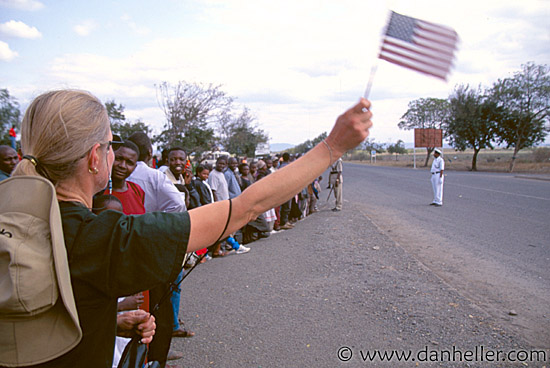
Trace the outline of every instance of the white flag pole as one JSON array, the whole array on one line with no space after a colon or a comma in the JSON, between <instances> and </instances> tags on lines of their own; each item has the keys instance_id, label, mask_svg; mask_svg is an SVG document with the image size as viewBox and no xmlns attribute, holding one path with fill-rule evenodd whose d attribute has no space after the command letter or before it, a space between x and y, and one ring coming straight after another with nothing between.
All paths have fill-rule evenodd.
<instances>
[{"instance_id":1,"label":"white flag pole","mask_svg":"<svg viewBox=\"0 0 550 368\"><path fill-rule=\"evenodd\" d=\"M371 69L371 71L368 83L364 94L364 98L367 99L368 99L373 82L375 74L377 69L378 64L376 61L375 63Z\"/></svg>"},{"instance_id":2,"label":"white flag pole","mask_svg":"<svg viewBox=\"0 0 550 368\"><path fill-rule=\"evenodd\" d=\"M364 98L368 100L375 75L377 70L380 53L381 48L381 44L377 50L378 55L376 56L374 65L372 66L370 75L364 95ZM382 44L383 37L385 37L391 16L392 12L391 10L388 10L388 14L386 23L382 30L381 35L380 33L381 43Z\"/></svg>"}]
</instances>

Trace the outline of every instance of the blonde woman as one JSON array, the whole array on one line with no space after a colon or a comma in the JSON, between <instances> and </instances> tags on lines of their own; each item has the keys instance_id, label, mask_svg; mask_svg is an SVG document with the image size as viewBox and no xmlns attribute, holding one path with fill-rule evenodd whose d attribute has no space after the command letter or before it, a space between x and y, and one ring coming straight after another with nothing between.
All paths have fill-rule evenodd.
<instances>
[{"instance_id":1,"label":"blonde woman","mask_svg":"<svg viewBox=\"0 0 550 368\"><path fill-rule=\"evenodd\" d=\"M64 236L69 262L71 282L83 336L77 346L41 367L111 367L115 337L117 298L146 290L175 279L180 269L184 254L204 248L242 227L262 213L283 203L311 182L348 150L354 148L366 138L372 125L369 101L363 99L339 117L329 136L300 159L257 182L231 201L222 201L181 213L150 213L138 216L125 215L114 211L105 211L98 215L92 213L92 196L107 186L114 158L109 120L103 104L91 94L81 91L63 90L46 93L36 98L27 109L22 126L22 149L24 157L12 175L40 175L54 183L61 212ZM48 338L49 331L35 331L26 340L27 344L39 344ZM134 327L144 325L145 321L135 321Z\"/></svg>"}]
</instances>

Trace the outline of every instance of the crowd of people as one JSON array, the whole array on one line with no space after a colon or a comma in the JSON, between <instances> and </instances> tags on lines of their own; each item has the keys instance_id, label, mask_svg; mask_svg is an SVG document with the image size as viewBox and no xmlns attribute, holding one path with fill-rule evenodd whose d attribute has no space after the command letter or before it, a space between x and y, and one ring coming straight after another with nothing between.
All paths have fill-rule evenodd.
<instances>
[{"instance_id":1,"label":"crowd of people","mask_svg":"<svg viewBox=\"0 0 550 368\"><path fill-rule=\"evenodd\" d=\"M117 135L114 139L121 142L116 150L111 176L112 185L94 196L93 210L96 214L108 209L118 210L128 215L139 215L149 212L161 211L166 212L182 212L217 202L235 198L253 184L298 158L285 153L278 157L248 161L243 158L220 156L212 168L208 163L192 164L183 147L173 147L164 151L164 160L156 161L152 157L152 143L145 133L135 133L123 142ZM184 272L198 262L203 263L214 258L224 257L230 254L243 254L249 252L250 248L244 245L259 239L268 237L273 233L291 229L297 221L318 210L316 205L321 188L319 177L281 206L269 209L223 239L208 247L189 254L174 284L181 280ZM148 349L150 358L161 362L182 358L184 353L170 350L170 341L172 337L192 337L195 333L184 328L179 317L181 296L181 290L178 285L174 288L169 302L155 313L157 328L155 338ZM138 306L149 312L171 285L164 286L131 296L132 300L137 298L141 303L131 302L131 306ZM128 338L117 338L114 362L115 367ZM127 302L128 298L119 298L119 306ZM158 169L151 167L153 162L157 162Z\"/></svg>"},{"instance_id":2,"label":"crowd of people","mask_svg":"<svg viewBox=\"0 0 550 368\"><path fill-rule=\"evenodd\" d=\"M365 139L372 125L369 101L363 99L339 117L329 136L297 161L287 154L279 159L244 162L236 158L220 158L214 168L202 165L193 168L181 146L170 149L165 167L153 168L148 165L152 158L152 141L143 133L135 133L124 141L112 134L105 106L94 96L84 91L60 90L44 93L33 100L26 111L21 128L22 157L14 159L10 150L2 151L6 159L2 170L10 177L0 182L0 218L3 227L0 242L4 254L0 269L6 300L0 300L2 337L0 348L0 366L65 367L114 367L115 336L136 336L149 346L148 359L166 367L172 337L190 337L194 334L184 328L179 319L180 290L176 286L182 278L186 255L197 254L203 259L250 252L250 248L245 245L272 232L291 229L296 220L315 210L315 200L308 194L320 191L319 176L345 152ZM17 254L37 243L52 251L22 264ZM20 226L14 218L32 219L37 226ZM41 190L30 190L21 195L20 188L31 184ZM36 228L47 232L47 236L35 234ZM31 276L33 283L25 282L25 275ZM43 292L43 290L58 290L60 294ZM139 307L138 311L125 311Z\"/></svg>"},{"instance_id":3,"label":"crowd of people","mask_svg":"<svg viewBox=\"0 0 550 368\"><path fill-rule=\"evenodd\" d=\"M142 215L149 212L182 212L217 202L235 198L252 185L301 157L285 153L253 160L229 156L220 156L213 167L205 162L192 164L184 148L174 147L164 150L162 160L155 160L152 153L152 142L145 133L135 133L124 141L115 135L112 144L115 149L110 181L107 187L94 195L92 210L96 215L108 210L118 211L128 215ZM289 200L262 213L254 219L222 240L208 247L189 254L175 281L119 299L117 309L120 317L126 311L140 309L150 312L170 287L181 280L185 271L197 263L232 254L243 254L251 251L246 245L275 233L293 228L298 221L318 211L317 203L321 189L322 176L319 176ZM183 357L183 353L169 350L172 337L192 337L195 333L185 329L179 317L181 290L178 285L171 292L170 303L160 304L155 312L156 334L149 346L149 359L163 363ZM9 146L0 146L0 180L10 177L20 159L16 151ZM117 336L113 360L113 367L117 366L125 346L129 342L129 338Z\"/></svg>"}]
</instances>

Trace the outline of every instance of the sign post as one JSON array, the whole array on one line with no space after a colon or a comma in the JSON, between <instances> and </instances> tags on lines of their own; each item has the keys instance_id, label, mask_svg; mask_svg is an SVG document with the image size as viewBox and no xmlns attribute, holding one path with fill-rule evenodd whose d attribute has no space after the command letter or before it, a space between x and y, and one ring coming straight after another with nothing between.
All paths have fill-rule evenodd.
<instances>
[{"instance_id":1,"label":"sign post","mask_svg":"<svg viewBox=\"0 0 550 368\"><path fill-rule=\"evenodd\" d=\"M442 139L443 138L442 129L438 129L432 128L421 129L415 128L414 131L414 168L416 168L416 147L434 148L443 146Z\"/></svg>"}]
</instances>

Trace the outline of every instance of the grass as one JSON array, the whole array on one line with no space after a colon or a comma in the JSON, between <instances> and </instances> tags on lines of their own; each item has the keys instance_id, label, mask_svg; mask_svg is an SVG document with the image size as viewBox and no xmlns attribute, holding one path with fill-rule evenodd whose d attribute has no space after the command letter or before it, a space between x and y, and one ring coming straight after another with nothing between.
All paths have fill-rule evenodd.
<instances>
[{"instance_id":1,"label":"grass","mask_svg":"<svg viewBox=\"0 0 550 368\"><path fill-rule=\"evenodd\" d=\"M542 148L525 149L520 151L516 160L514 171L516 173L545 174L550 174L550 148L540 147ZM358 162L370 165L402 167L414 167L414 157L413 150L408 150L408 154L398 155L390 155L389 153L377 154L376 159L376 163L371 163L370 155L364 151L356 151L345 155L344 160L354 162ZM493 150L481 150L478 155L477 160L477 170L491 172L508 172L510 162L513 154L513 150L501 149ZM458 152L453 149L443 149L443 156L445 160L446 170L467 171L471 169L473 154L473 150L467 150L463 152ZM416 150L416 168L423 168L426 156L426 151L423 147ZM428 168L430 167L433 157L429 157Z\"/></svg>"}]
</instances>

